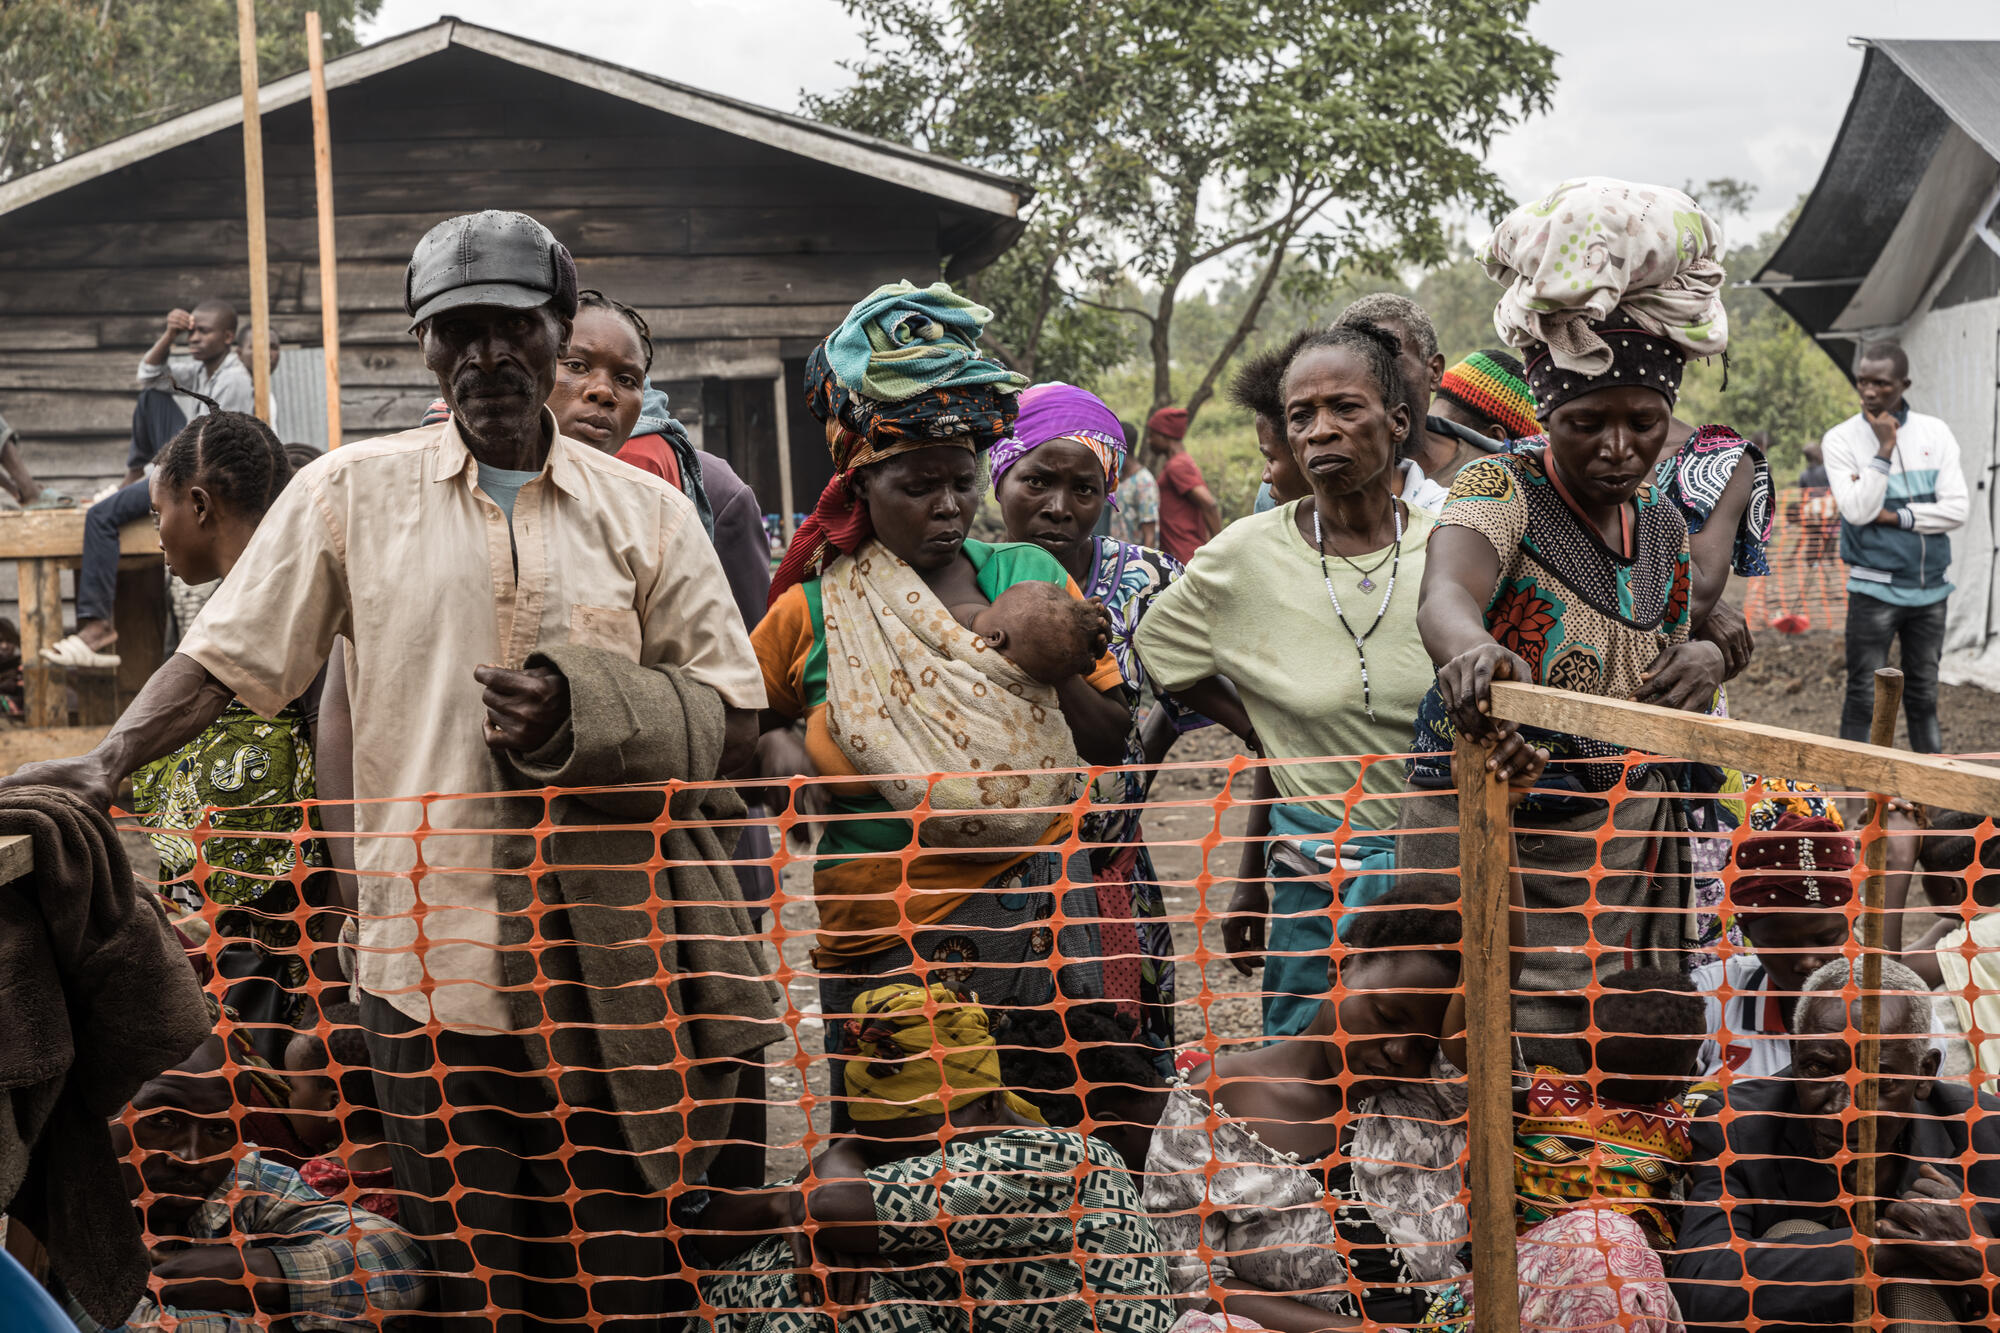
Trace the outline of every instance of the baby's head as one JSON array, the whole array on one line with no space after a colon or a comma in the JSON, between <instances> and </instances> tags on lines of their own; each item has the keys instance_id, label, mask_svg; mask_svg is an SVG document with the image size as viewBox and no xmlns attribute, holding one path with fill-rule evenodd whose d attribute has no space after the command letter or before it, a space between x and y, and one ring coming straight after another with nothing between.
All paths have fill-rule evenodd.
<instances>
[{"instance_id":1,"label":"baby's head","mask_svg":"<svg viewBox=\"0 0 2000 1333\"><path fill-rule=\"evenodd\" d=\"M973 616L969 627L999 653L1035 680L1047 684L1057 684L1075 672L1077 662L1094 659L1097 621L1088 604L1070 596L1065 589L1045 582L1022 582L1011 586Z\"/></svg>"},{"instance_id":2,"label":"baby's head","mask_svg":"<svg viewBox=\"0 0 2000 1333\"><path fill-rule=\"evenodd\" d=\"M1707 1030L1705 1007L1686 976L1671 970L1647 967L1602 975L1603 992L1593 1003L1594 1024L1600 1035L1595 1045L1596 1088L1599 1099L1643 1106L1681 1099L1690 1083Z\"/></svg>"}]
</instances>

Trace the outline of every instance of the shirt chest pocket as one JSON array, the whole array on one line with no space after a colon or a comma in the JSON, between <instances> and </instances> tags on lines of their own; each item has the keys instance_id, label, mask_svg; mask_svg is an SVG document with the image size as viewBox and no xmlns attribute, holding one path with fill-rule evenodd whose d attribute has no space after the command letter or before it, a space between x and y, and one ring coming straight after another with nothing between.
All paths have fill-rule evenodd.
<instances>
[{"instance_id":1,"label":"shirt chest pocket","mask_svg":"<svg viewBox=\"0 0 2000 1333\"><path fill-rule=\"evenodd\" d=\"M640 661L642 639L640 622L636 611L629 607L604 607L573 604L570 611L569 639L573 643L598 648L636 662Z\"/></svg>"}]
</instances>

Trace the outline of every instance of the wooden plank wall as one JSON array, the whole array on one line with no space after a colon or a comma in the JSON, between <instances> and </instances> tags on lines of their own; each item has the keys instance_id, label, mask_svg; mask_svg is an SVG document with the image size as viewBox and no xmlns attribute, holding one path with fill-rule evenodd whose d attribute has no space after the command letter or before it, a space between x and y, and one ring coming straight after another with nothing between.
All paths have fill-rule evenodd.
<instances>
[{"instance_id":1,"label":"wooden plank wall","mask_svg":"<svg viewBox=\"0 0 2000 1333\"><path fill-rule=\"evenodd\" d=\"M488 207L523 209L543 220L577 255L580 280L641 309L655 332L655 380L676 382L676 414L705 421L705 446L726 453L775 447L766 412L760 439L720 440L693 387L704 379L764 378L835 324L853 300L885 280L931 281L939 271L941 231L963 217L914 192L763 147L457 47L332 94L342 340L342 412L349 440L414 426L435 391L401 311L405 263L417 238L440 218ZM240 133L229 131L171 150L0 218L0 412L19 432L35 474L81 498L123 473L137 361L169 310L216 294L246 304ZM309 118L303 103L264 118L273 321L290 348L318 344L320 317ZM788 374L794 435L816 431ZM774 466L755 470L767 511L777 510ZM818 490L801 487L797 503L807 509ZM0 565L0 600L14 581Z\"/></svg>"}]
</instances>

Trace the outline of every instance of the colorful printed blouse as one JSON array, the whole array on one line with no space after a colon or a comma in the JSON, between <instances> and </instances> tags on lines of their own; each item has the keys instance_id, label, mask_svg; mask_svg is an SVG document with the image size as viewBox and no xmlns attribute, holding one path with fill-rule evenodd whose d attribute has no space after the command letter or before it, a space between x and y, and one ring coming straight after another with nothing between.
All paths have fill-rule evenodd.
<instances>
[{"instance_id":1,"label":"colorful printed blouse","mask_svg":"<svg viewBox=\"0 0 2000 1333\"><path fill-rule=\"evenodd\" d=\"M1588 1084L1551 1067L1536 1067L1528 1084L1526 1112L1516 1133L1518 1229L1524 1231L1579 1206L1599 1207L1644 1218L1662 1241L1671 1241L1674 1233L1666 1205L1672 1201L1677 1174L1691 1156L1690 1114L1677 1102L1639 1106L1597 1098Z\"/></svg>"},{"instance_id":2,"label":"colorful printed blouse","mask_svg":"<svg viewBox=\"0 0 2000 1333\"><path fill-rule=\"evenodd\" d=\"M1633 556L1615 550L1569 504L1549 478L1544 449L1524 447L1508 455L1474 462L1458 473L1437 527L1464 526L1488 538L1499 559L1499 576L1484 619L1497 642L1526 661L1536 683L1608 698L1632 699L1641 685L1640 674L1664 648L1690 638L1690 570L1687 528L1679 510L1654 483L1642 484L1634 500ZM1622 748L1581 737L1523 728L1524 737L1549 749L1553 763L1544 784L1600 793L1615 785L1625 773ZM1419 705L1409 779L1414 786L1436 789L1450 786L1449 757L1458 736L1435 682ZM1531 796L1524 806L1548 800Z\"/></svg>"},{"instance_id":3,"label":"colorful printed blouse","mask_svg":"<svg viewBox=\"0 0 2000 1333\"><path fill-rule=\"evenodd\" d=\"M1774 490L1769 466L1761 450L1725 425L1701 425L1679 450L1662 458L1656 468L1655 482L1680 508L1691 536L1701 532L1742 460L1747 457L1753 468L1750 497L1739 522L1732 551L1731 570L1739 576L1758 577L1771 573L1765 552L1772 533Z\"/></svg>"},{"instance_id":4,"label":"colorful printed blouse","mask_svg":"<svg viewBox=\"0 0 2000 1333\"><path fill-rule=\"evenodd\" d=\"M830 818L821 825L813 885L822 927L814 959L824 963L852 960L895 946L903 919L920 926L951 916L978 886L1000 878L1032 852L1006 862L972 862L948 855L921 854L908 861L909 900L901 906L894 897L904 881L903 862L892 855L909 846L911 819L897 814L869 780L824 785ZM750 635L762 669L769 707L781 715L806 721L804 746L817 774L831 778L859 774L826 727L827 654L818 578L786 590ZM961 549L974 566L977 587L989 600L1018 582L1041 581L1063 586L1080 599L1083 595L1055 558L1040 547L1018 543L989 544L969 539ZM1122 684L1117 664L1107 652L1087 679L1100 692ZM1042 840L1044 846L1068 836L1071 820L1067 814L1056 816Z\"/></svg>"}]
</instances>

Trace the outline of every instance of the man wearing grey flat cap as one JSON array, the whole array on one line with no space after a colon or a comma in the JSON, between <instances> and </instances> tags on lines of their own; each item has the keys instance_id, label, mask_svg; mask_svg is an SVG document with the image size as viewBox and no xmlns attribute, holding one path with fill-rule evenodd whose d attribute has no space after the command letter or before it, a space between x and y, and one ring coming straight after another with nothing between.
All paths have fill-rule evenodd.
<instances>
[{"instance_id":1,"label":"man wearing grey flat cap","mask_svg":"<svg viewBox=\"0 0 2000 1333\"><path fill-rule=\"evenodd\" d=\"M294 476L192 631L94 751L26 768L6 782L62 784L107 805L129 772L199 736L234 696L269 717L306 690L340 637L352 725L359 922L356 975L406 1226L430 1244L456 1328L513 1328L638 1316L650 1326L681 1304L665 1278L679 1271L665 1217L669 1186L715 1175L731 1107L761 1098L761 1049L782 1035L739 891L707 822L740 817L741 803L727 790L666 795L630 786L711 779L744 766L765 700L760 670L725 577L692 504L674 487L562 435L545 405L577 305L571 254L533 217L494 210L440 222L417 243L405 280L412 330L452 412L446 422L335 449ZM544 797L543 789L615 786L617 791Z\"/></svg>"}]
</instances>

